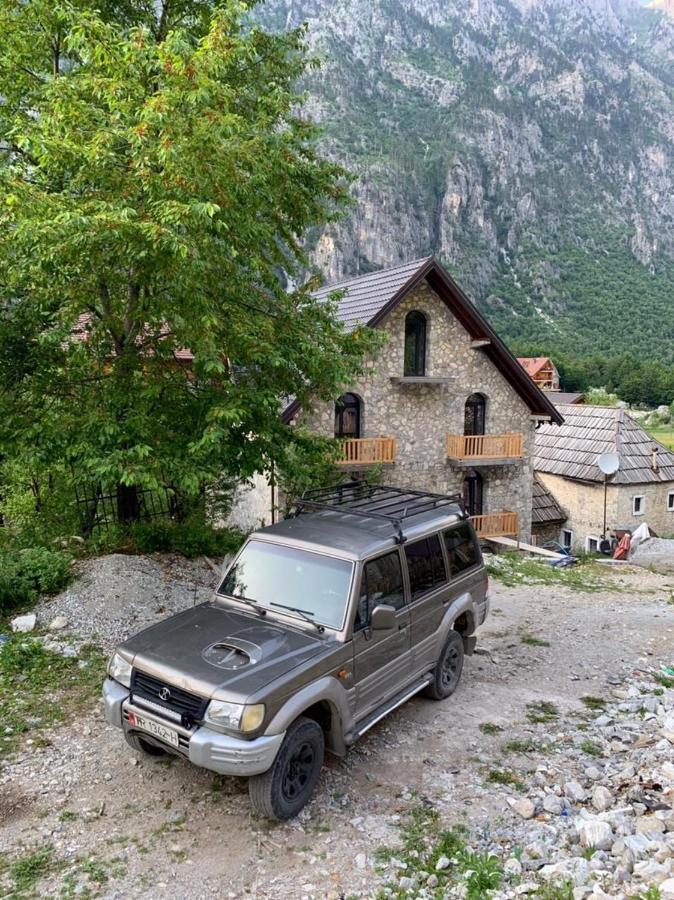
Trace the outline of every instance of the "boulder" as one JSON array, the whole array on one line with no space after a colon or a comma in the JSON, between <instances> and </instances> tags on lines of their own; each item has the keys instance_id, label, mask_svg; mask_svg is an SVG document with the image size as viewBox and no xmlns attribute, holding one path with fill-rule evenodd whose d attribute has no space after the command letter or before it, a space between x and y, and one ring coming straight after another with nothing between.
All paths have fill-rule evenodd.
<instances>
[{"instance_id":1,"label":"boulder","mask_svg":"<svg viewBox=\"0 0 674 900\"><path fill-rule=\"evenodd\" d=\"M12 619L10 623L12 631L15 633L28 633L34 630L36 623L36 615L34 613L18 616Z\"/></svg>"},{"instance_id":2,"label":"boulder","mask_svg":"<svg viewBox=\"0 0 674 900\"><path fill-rule=\"evenodd\" d=\"M62 630L67 627L69 623L67 618L64 616L57 616L49 623L48 630L51 631L58 631Z\"/></svg>"},{"instance_id":3,"label":"boulder","mask_svg":"<svg viewBox=\"0 0 674 900\"><path fill-rule=\"evenodd\" d=\"M580 841L581 846L604 850L608 850L612 847L614 840L614 835L610 824L597 818L583 819L576 826Z\"/></svg>"}]
</instances>

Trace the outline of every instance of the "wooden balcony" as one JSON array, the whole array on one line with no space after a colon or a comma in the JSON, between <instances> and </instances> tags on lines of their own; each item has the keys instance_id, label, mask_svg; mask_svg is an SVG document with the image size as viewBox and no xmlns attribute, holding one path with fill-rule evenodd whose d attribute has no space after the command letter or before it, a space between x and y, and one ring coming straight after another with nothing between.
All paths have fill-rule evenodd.
<instances>
[{"instance_id":1,"label":"wooden balcony","mask_svg":"<svg viewBox=\"0 0 674 900\"><path fill-rule=\"evenodd\" d=\"M519 531L519 518L517 513L509 511L502 511L498 512L476 516L472 516L471 520L477 533L478 537L489 537L518 535Z\"/></svg>"},{"instance_id":2,"label":"wooden balcony","mask_svg":"<svg viewBox=\"0 0 674 900\"><path fill-rule=\"evenodd\" d=\"M352 466L382 464L392 464L396 462L397 443L395 437L379 437L373 438L348 439L341 442L341 448L342 458L338 460L338 464L346 466Z\"/></svg>"},{"instance_id":3,"label":"wooden balcony","mask_svg":"<svg viewBox=\"0 0 674 900\"><path fill-rule=\"evenodd\" d=\"M522 458L523 450L523 433L508 433L502 434L468 435L447 434L447 457L454 462L464 466L485 465L499 465L516 463Z\"/></svg>"}]
</instances>

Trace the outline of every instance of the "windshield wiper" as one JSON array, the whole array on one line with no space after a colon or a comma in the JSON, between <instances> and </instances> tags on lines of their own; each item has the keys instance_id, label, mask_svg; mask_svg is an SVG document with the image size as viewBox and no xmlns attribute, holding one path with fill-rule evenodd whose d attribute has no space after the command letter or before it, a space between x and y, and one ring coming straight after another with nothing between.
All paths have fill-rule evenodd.
<instances>
[{"instance_id":1,"label":"windshield wiper","mask_svg":"<svg viewBox=\"0 0 674 900\"><path fill-rule=\"evenodd\" d=\"M263 617L267 615L267 610L262 607L255 601L249 598L242 596L232 594L233 595L229 595L234 599L245 603L251 607Z\"/></svg>"},{"instance_id":2,"label":"windshield wiper","mask_svg":"<svg viewBox=\"0 0 674 900\"><path fill-rule=\"evenodd\" d=\"M316 628L322 634L325 630L324 626L317 623L309 616L314 616L314 613L309 613L298 608L275 602L271 602L270 606L281 608L296 613Z\"/></svg>"}]
</instances>

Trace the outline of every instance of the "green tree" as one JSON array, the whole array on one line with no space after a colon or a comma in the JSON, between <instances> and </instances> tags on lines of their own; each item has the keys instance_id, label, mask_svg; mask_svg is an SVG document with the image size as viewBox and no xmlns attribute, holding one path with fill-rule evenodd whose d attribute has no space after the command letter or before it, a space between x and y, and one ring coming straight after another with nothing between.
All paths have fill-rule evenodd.
<instances>
[{"instance_id":1,"label":"green tree","mask_svg":"<svg viewBox=\"0 0 674 900\"><path fill-rule=\"evenodd\" d=\"M0 455L28 457L44 468L67 465L89 480L116 486L120 517L128 522L138 516L137 488L167 485L192 494L223 473L242 479L285 455L294 435L279 418L281 400L294 395L304 404L338 395L377 345L377 337L365 329L347 333L335 318L333 305L312 299L308 282L288 290L283 273L297 283L304 266L303 238L307 230L335 218L346 199L344 171L317 154L315 127L301 116L296 83L309 64L303 29L271 35L249 20L250 2L195 3L165 0L156 13L154 1L106 3L96 12L87 3L62 4L0 0L0 140L5 153L0 179L0 346L17 347L17 355L2 361Z\"/></svg>"}]
</instances>

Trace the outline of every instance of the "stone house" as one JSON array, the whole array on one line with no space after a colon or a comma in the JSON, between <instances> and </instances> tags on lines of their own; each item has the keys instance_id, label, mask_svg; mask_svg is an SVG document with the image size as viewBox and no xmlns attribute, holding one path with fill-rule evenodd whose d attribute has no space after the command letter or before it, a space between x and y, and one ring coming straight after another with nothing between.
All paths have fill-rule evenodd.
<instances>
[{"instance_id":1,"label":"stone house","mask_svg":"<svg viewBox=\"0 0 674 900\"><path fill-rule=\"evenodd\" d=\"M608 533L619 527L634 530L644 521L659 536L674 536L674 453L655 441L623 408L580 405L560 406L564 421L560 428L544 424L537 430L535 440L535 468L537 477L567 516L566 522L560 523L558 540L576 550L596 550L604 530L604 519ZM605 480L597 464L598 457L606 452L618 456L619 467L616 473Z\"/></svg>"},{"instance_id":2,"label":"stone house","mask_svg":"<svg viewBox=\"0 0 674 900\"><path fill-rule=\"evenodd\" d=\"M282 413L288 425L302 423L321 435L340 439L343 471L365 476L376 465L384 483L444 493L461 492L481 534L510 534L528 540L531 532L534 432L540 421L555 427L563 421L556 407L535 384L471 302L433 256L324 287L317 293L320 298L340 290L339 316L350 329L363 324L383 330L388 340L376 361L371 362L367 373L334 403L316 403L311 410L302 410L293 402Z\"/></svg>"}]
</instances>

